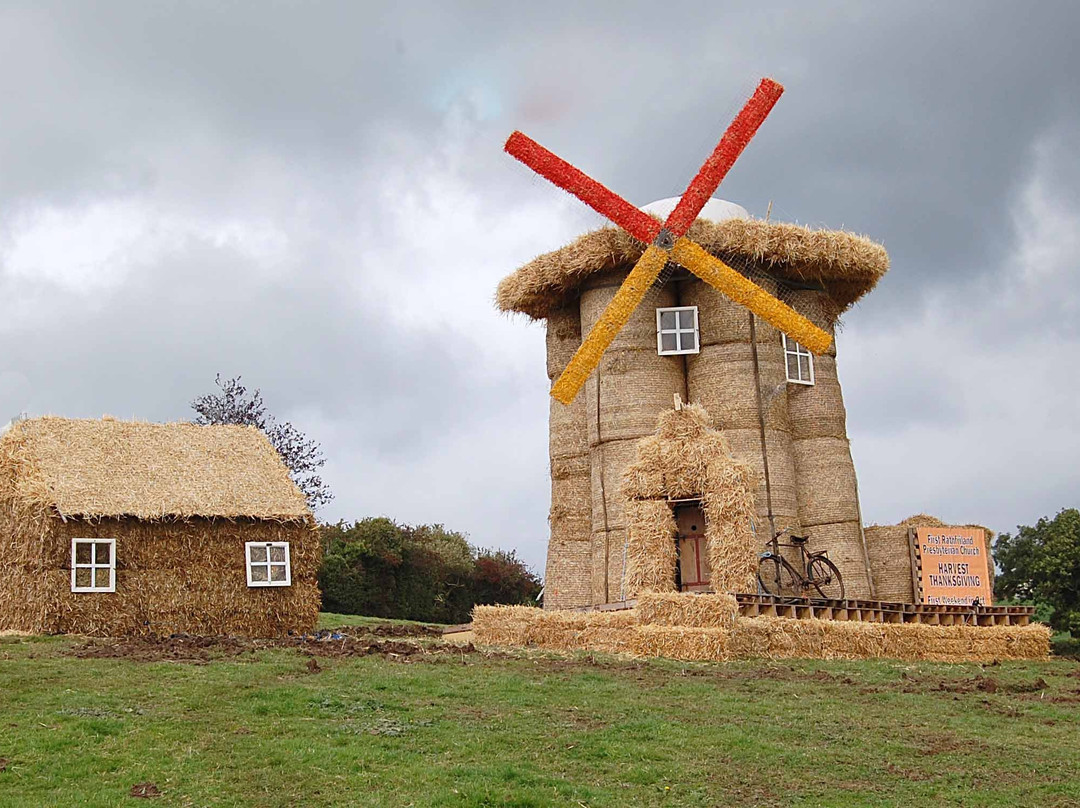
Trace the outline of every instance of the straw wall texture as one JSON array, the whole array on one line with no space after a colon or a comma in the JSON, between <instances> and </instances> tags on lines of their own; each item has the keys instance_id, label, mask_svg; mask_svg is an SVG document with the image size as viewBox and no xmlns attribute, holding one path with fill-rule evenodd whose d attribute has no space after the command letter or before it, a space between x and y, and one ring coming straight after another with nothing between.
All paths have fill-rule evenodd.
<instances>
[{"instance_id":1,"label":"straw wall texture","mask_svg":"<svg viewBox=\"0 0 1080 808\"><path fill-rule=\"evenodd\" d=\"M316 582L322 547L311 523L279 523L248 520L237 521L196 519L184 522L151 523L127 519L90 522L78 520L56 525L47 542L47 630L51 633L75 633L108 636L128 634L218 634L267 637L314 630L321 598ZM112 593L72 593L70 589L70 550L71 538L116 538L116 591ZM247 587L244 544L248 541L289 541L292 583L291 587Z\"/></svg>"},{"instance_id":2,"label":"straw wall texture","mask_svg":"<svg viewBox=\"0 0 1080 808\"><path fill-rule=\"evenodd\" d=\"M570 613L519 607L481 606L474 610L473 628L479 644L544 648L557 651L589 650L695 661L720 661L756 658L884 659L949 662L992 662L997 660L1042 659L1049 655L1050 628L1040 624L1019 627L937 626L917 624L891 624L775 618L736 618L731 626L667 625L669 604L652 602L649 612L637 609L614 612ZM704 609L704 613L723 614L722 605L714 610ZM670 597L695 598L702 596L684 594ZM681 608L692 610L701 606L693 603Z\"/></svg>"},{"instance_id":3,"label":"straw wall texture","mask_svg":"<svg viewBox=\"0 0 1080 808\"><path fill-rule=\"evenodd\" d=\"M573 608L593 604L592 579L591 463L589 455L587 409L584 395L579 395L569 406L550 399L549 451L551 478L550 534L545 577L545 608ZM547 372L552 382L557 379L581 342L579 306L575 305L554 311L547 320Z\"/></svg>"},{"instance_id":4,"label":"straw wall texture","mask_svg":"<svg viewBox=\"0 0 1080 808\"><path fill-rule=\"evenodd\" d=\"M876 597L881 600L913 604L916 600L911 573L911 561L906 526L889 525L885 526L871 525L864 528L875 587Z\"/></svg>"},{"instance_id":5,"label":"straw wall texture","mask_svg":"<svg viewBox=\"0 0 1080 808\"><path fill-rule=\"evenodd\" d=\"M670 410L659 417L655 433L637 442L634 463L626 465L620 490L626 501L628 548L628 596L633 597L646 592L669 591L674 588L675 555L674 551L675 521L668 499L700 498L706 518L705 533L713 589L723 592L747 592L756 590L757 545L753 530L754 504L751 491L753 481L749 467L735 458L721 433L711 428L708 413L698 405L688 405L680 411Z\"/></svg>"},{"instance_id":6,"label":"straw wall texture","mask_svg":"<svg viewBox=\"0 0 1080 808\"><path fill-rule=\"evenodd\" d=\"M667 285L650 289L641 305L636 309L603 356L598 372L586 382L584 393L589 426L589 441L592 447L602 442L638 438L652 433L659 413L671 408L674 393L686 396L684 363L681 356L658 356L656 337L656 308L678 305L673 286ZM585 290L581 299L581 325L583 333L588 333L614 296L625 273L611 273L598 278L604 285Z\"/></svg>"},{"instance_id":7,"label":"straw wall texture","mask_svg":"<svg viewBox=\"0 0 1080 808\"><path fill-rule=\"evenodd\" d=\"M709 412L718 428L726 430L759 429L759 422L752 349L750 342L728 342L723 344L703 346L699 354L687 356L687 382L691 400L704 406ZM787 389L783 353L775 344L759 344L758 361L766 429L790 432L787 402Z\"/></svg>"}]
</instances>

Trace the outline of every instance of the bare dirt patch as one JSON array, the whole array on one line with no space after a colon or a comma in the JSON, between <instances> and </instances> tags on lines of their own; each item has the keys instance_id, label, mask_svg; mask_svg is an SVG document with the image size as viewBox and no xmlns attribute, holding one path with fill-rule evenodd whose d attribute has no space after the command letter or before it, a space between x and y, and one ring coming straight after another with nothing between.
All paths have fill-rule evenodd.
<instances>
[{"instance_id":1,"label":"bare dirt patch","mask_svg":"<svg viewBox=\"0 0 1080 808\"><path fill-rule=\"evenodd\" d=\"M476 646L437 642L420 642L421 638L439 636L439 630L424 626L384 625L354 627L351 632L344 627L331 632L323 631L313 636L260 639L229 637L174 635L167 637L131 637L112 639L89 639L66 650L67 655L83 659L123 659L138 662L177 662L193 664L206 664L215 660L240 657L269 649L291 648L311 658L307 665L308 673L315 674L323 670L315 658L378 656L394 661L416 661L450 656L461 657L478 653Z\"/></svg>"}]
</instances>

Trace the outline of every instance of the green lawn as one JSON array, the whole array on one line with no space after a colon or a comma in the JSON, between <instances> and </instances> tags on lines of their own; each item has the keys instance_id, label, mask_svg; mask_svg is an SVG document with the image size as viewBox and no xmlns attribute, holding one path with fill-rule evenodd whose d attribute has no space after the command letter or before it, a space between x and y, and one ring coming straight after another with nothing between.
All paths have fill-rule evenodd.
<instances>
[{"instance_id":1,"label":"green lawn","mask_svg":"<svg viewBox=\"0 0 1080 808\"><path fill-rule=\"evenodd\" d=\"M1070 660L988 666L863 662L784 662L689 664L583 655L571 658L528 652L480 653L431 645L421 654L399 637L367 638L354 656L334 656L347 645L300 648L226 645L192 649L133 649L103 645L78 638L0 638L0 806L130 805L133 784L154 783L159 806L401 806L862 805L1080 806L1080 663ZM378 623L344 615L323 624L371 625Z\"/></svg>"}]
</instances>

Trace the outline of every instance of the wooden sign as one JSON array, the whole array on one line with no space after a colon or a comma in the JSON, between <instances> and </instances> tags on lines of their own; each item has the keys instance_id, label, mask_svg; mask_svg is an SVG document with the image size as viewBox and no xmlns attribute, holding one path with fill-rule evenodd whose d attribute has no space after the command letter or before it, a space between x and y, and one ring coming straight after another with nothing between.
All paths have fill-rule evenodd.
<instances>
[{"instance_id":1,"label":"wooden sign","mask_svg":"<svg viewBox=\"0 0 1080 808\"><path fill-rule=\"evenodd\" d=\"M936 605L971 605L976 598L981 605L991 605L992 599L989 572L989 561L984 530L980 528L938 527L917 527L912 532L913 548L918 567L919 599L921 603Z\"/></svg>"}]
</instances>

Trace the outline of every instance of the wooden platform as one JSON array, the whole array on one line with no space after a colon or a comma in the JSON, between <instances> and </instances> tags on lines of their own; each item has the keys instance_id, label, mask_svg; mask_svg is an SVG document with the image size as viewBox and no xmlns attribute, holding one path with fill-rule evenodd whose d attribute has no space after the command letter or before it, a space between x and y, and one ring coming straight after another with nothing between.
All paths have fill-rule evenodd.
<instances>
[{"instance_id":1,"label":"wooden platform","mask_svg":"<svg viewBox=\"0 0 1080 808\"><path fill-rule=\"evenodd\" d=\"M1035 608L1031 606L954 606L900 603L857 599L831 600L785 597L757 594L736 594L740 617L774 616L778 617L885 623L910 623L938 625L1025 626L1032 622ZM610 611L634 608L636 600L628 600L579 609L575 611Z\"/></svg>"}]
</instances>

